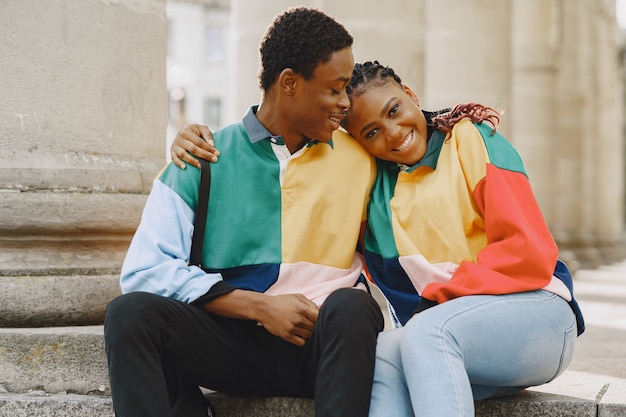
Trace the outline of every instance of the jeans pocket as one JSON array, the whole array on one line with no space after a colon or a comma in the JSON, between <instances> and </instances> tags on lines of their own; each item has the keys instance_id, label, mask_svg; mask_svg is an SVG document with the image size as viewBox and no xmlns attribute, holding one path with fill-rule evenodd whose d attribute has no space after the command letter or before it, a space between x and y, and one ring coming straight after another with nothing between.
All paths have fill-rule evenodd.
<instances>
[{"instance_id":1,"label":"jeans pocket","mask_svg":"<svg viewBox=\"0 0 626 417\"><path fill-rule=\"evenodd\" d=\"M555 374L548 383L553 380L565 371L569 365L573 357L574 350L577 338L577 334L576 321L574 321L570 327L565 331L564 336L564 340L563 349L560 360L559 366Z\"/></svg>"}]
</instances>

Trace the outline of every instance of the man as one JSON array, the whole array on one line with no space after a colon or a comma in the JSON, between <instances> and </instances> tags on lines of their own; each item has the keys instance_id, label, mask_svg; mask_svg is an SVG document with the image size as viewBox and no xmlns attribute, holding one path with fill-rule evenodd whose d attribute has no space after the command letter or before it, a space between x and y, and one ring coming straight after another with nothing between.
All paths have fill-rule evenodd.
<instances>
[{"instance_id":1,"label":"man","mask_svg":"<svg viewBox=\"0 0 626 417\"><path fill-rule=\"evenodd\" d=\"M353 71L352 37L338 22L318 10L296 7L277 16L260 44L262 104L251 107L241 122L214 133L214 141L224 154L211 166L212 179L201 268L188 265L200 174L196 168L181 170L170 163L156 179L123 266L120 282L124 294L109 303L105 324L105 338L114 406L117 416L207 416L207 404L198 386L232 394L265 396L282 395L315 397L317 416L367 416L369 407L376 339L383 326L381 310L365 288L362 257L354 253L375 168L371 157L347 135L336 131L349 105L345 89Z\"/></svg>"}]
</instances>

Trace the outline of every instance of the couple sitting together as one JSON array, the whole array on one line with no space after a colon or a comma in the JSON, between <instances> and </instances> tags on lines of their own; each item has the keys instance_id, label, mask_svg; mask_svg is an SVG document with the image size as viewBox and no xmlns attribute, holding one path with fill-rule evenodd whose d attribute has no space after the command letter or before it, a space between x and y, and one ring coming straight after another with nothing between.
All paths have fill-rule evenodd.
<instances>
[{"instance_id":1,"label":"couple sitting together","mask_svg":"<svg viewBox=\"0 0 626 417\"><path fill-rule=\"evenodd\" d=\"M315 397L316 416L453 417L474 415L474 400L511 394L550 381L564 371L571 360L576 339L585 329L581 314L573 295L572 278L566 266L558 260L558 249L539 208L520 157L510 143L496 131L501 115L490 107L470 102L434 112L422 110L418 97L392 69L377 62L354 63L351 35L335 19L314 8L298 7L276 16L260 43L262 103L251 107L240 122L211 133L207 126L189 125L180 131L172 146L172 160L156 179L121 271L122 294L107 306L105 341L116 416L207 416L209 406L199 387L236 395ZM189 264L201 173L198 162L192 155L212 161L209 198L200 265ZM387 298L394 328L383 332L384 322L380 308L368 290L372 280Z\"/></svg>"}]
</instances>

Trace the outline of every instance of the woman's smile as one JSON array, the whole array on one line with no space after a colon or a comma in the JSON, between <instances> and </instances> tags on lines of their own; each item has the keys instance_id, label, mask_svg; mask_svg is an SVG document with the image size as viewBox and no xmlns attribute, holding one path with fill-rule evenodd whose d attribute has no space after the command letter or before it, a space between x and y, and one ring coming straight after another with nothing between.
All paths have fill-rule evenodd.
<instances>
[{"instance_id":1,"label":"woman's smile","mask_svg":"<svg viewBox=\"0 0 626 417\"><path fill-rule=\"evenodd\" d=\"M345 127L370 153L381 159L407 165L416 164L424 155L426 151L427 135L426 119L419 105L419 99L409 88L393 81L380 85L375 85L357 95L353 95L351 99L351 106L346 119Z\"/></svg>"},{"instance_id":2,"label":"woman's smile","mask_svg":"<svg viewBox=\"0 0 626 417\"><path fill-rule=\"evenodd\" d=\"M399 147L391 149L393 150L391 151L402 152L408 148L414 141L414 139L413 130L411 130L405 139Z\"/></svg>"}]
</instances>

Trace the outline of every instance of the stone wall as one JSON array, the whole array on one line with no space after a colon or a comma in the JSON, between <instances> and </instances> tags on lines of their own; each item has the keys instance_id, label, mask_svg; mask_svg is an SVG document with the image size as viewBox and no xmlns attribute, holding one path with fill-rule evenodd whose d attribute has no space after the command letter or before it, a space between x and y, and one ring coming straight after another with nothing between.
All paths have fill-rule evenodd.
<instances>
[{"instance_id":1,"label":"stone wall","mask_svg":"<svg viewBox=\"0 0 626 417\"><path fill-rule=\"evenodd\" d=\"M105 303L119 293L118 274L129 240L137 225L154 176L164 163L163 149L166 119L165 70L166 37L165 0L97 1L69 0L23 0L3 3L0 15L1 60L0 107L0 327L102 323Z\"/></svg>"}]
</instances>

